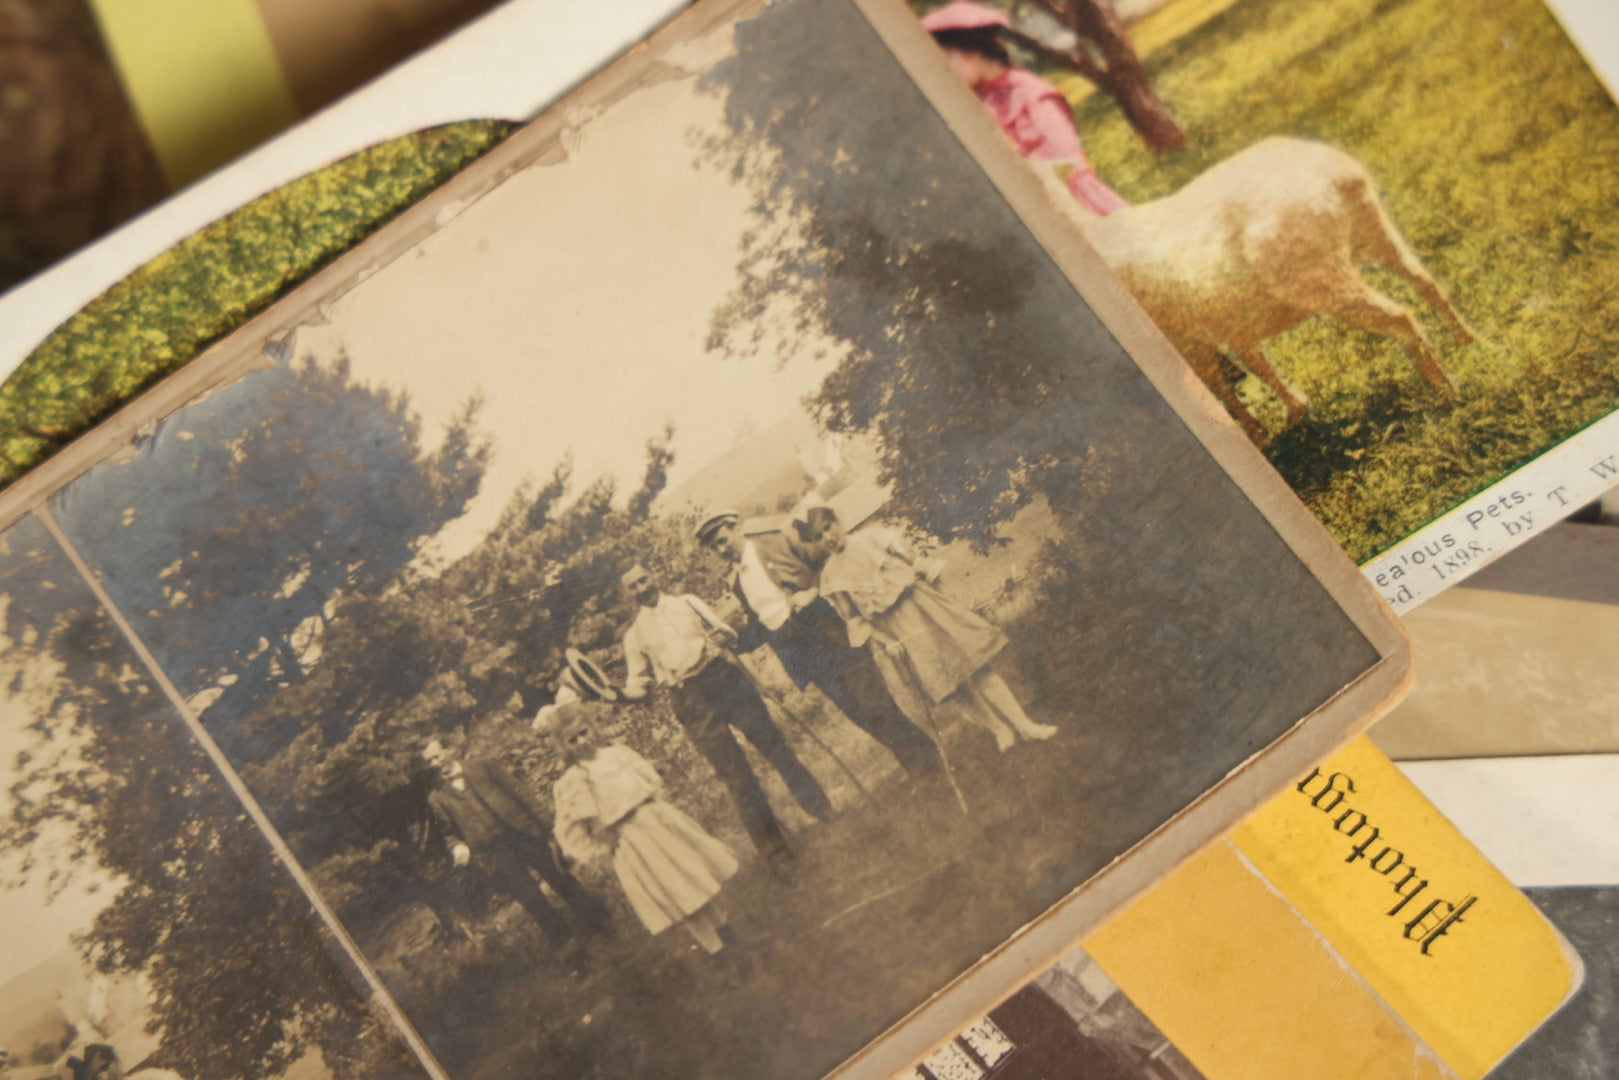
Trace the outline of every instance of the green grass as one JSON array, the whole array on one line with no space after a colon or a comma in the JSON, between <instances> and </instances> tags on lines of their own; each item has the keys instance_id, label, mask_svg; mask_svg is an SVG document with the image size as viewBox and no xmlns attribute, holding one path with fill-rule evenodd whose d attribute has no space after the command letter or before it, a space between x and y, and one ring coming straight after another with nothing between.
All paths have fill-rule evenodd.
<instances>
[{"instance_id":1,"label":"green grass","mask_svg":"<svg viewBox=\"0 0 1619 1080\"><path fill-rule=\"evenodd\" d=\"M1460 390L1451 402L1428 392L1397 345L1319 318L1273 340L1270 359L1313 403L1309 419L1271 441L1266 455L1352 556L1364 560L1619 405L1619 113L1539 0L1244 0L1148 58L1155 83L1187 133L1186 148L1155 157L1145 149L1106 95L1090 95L1075 116L1099 171L1135 202L1168 194L1214 163L1271 134L1319 138L1355 154L1376 176L1393 219L1485 340L1461 349L1404 283L1379 276L1378 285L1420 312ZM1273 432L1281 426L1280 408L1249 378L1241 390Z\"/></svg>"},{"instance_id":2,"label":"green grass","mask_svg":"<svg viewBox=\"0 0 1619 1080\"><path fill-rule=\"evenodd\" d=\"M471 121L432 128L375 145L270 192L184 240L131 273L70 318L34 350L0 388L0 486L10 482L72 438L242 324L505 137L514 125L496 121Z\"/></svg>"}]
</instances>

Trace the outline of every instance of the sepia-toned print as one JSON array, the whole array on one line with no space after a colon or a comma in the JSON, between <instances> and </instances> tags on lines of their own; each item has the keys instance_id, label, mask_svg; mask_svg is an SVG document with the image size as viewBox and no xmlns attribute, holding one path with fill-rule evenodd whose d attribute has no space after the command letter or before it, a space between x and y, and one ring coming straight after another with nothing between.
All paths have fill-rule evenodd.
<instances>
[{"instance_id":1,"label":"sepia-toned print","mask_svg":"<svg viewBox=\"0 0 1619 1080\"><path fill-rule=\"evenodd\" d=\"M13 514L28 512L95 585L141 651L129 674L165 683L342 939L428 1074L461 1077L817 1077L839 1068L892 1074L998 998L998 949L1014 935L1047 958L1379 708L1404 675L1398 631L1233 427L1216 417L1100 278L1084 279L1124 330L1110 330L1075 283L1083 254L1047 247L1022 216L1044 204L980 160L920 87L960 89L905 10L825 0L766 5L707 4L248 328L150 399L128 439L72 449L12 491ZM295 1016L301 986L268 983L265 1012ZM925 1026L897 1024L953 982ZM884 44L898 26L918 76Z\"/></svg>"},{"instance_id":2,"label":"sepia-toned print","mask_svg":"<svg viewBox=\"0 0 1619 1080\"><path fill-rule=\"evenodd\" d=\"M374 1012L352 966L248 820L142 662L45 526L29 518L0 535L0 869L0 1074L10 1080L168 1080L232 1076L319 1080L330 1077L409 1077L425 1075L381 1013Z\"/></svg>"}]
</instances>

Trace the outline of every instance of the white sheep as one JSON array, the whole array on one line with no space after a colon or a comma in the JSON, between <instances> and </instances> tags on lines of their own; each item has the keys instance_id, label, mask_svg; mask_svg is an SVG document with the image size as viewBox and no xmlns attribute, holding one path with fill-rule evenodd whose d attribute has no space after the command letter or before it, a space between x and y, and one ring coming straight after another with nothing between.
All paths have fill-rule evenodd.
<instances>
[{"instance_id":1,"label":"white sheep","mask_svg":"<svg viewBox=\"0 0 1619 1080\"><path fill-rule=\"evenodd\" d=\"M1392 339L1404 348L1428 384L1446 394L1453 387L1415 313L1375 289L1361 274L1362 265L1377 265L1408 280L1448 323L1459 345L1477 336L1393 226L1366 168L1349 154L1318 142L1272 137L1247 148L1204 172L1172 195L1097 218L1079 212L1086 237L1202 379L1223 401L1256 443L1267 435L1219 371L1222 352L1259 377L1282 401L1288 426L1304 417L1307 402L1269 365L1263 342L1319 313Z\"/></svg>"}]
</instances>

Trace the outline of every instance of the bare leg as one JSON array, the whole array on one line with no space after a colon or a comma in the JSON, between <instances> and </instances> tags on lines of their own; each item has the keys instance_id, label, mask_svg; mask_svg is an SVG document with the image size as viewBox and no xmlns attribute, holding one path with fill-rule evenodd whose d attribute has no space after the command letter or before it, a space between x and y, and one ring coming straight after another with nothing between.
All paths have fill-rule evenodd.
<instances>
[{"instance_id":1,"label":"bare leg","mask_svg":"<svg viewBox=\"0 0 1619 1080\"><path fill-rule=\"evenodd\" d=\"M1013 728L1008 725L998 709L982 695L975 684L976 680L970 679L941 704L993 736L998 750L1004 752L1016 743L1017 737Z\"/></svg>"},{"instance_id":2,"label":"bare leg","mask_svg":"<svg viewBox=\"0 0 1619 1080\"><path fill-rule=\"evenodd\" d=\"M992 670L985 668L976 673L968 683L969 691L1002 718L1006 725L1022 738L1037 741L1051 738L1061 730L1054 726L1036 723L1029 718L1010 688L1000 676Z\"/></svg>"},{"instance_id":3,"label":"bare leg","mask_svg":"<svg viewBox=\"0 0 1619 1080\"><path fill-rule=\"evenodd\" d=\"M1308 291L1321 297L1320 311L1326 315L1393 340L1406 351L1425 380L1436 390L1447 394L1454 389L1430 341L1411 311L1375 290L1354 272L1345 277L1336 277Z\"/></svg>"},{"instance_id":4,"label":"bare leg","mask_svg":"<svg viewBox=\"0 0 1619 1080\"><path fill-rule=\"evenodd\" d=\"M710 903L682 920L682 924L701 948L710 955L716 954L724 948L724 943L719 930L724 925L724 921Z\"/></svg>"}]
</instances>

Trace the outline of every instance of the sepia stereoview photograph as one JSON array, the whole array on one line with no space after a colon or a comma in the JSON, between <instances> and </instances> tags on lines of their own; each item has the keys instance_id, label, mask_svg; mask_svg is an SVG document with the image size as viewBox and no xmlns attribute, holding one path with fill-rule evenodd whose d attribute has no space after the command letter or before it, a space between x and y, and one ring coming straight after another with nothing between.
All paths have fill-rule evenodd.
<instances>
[{"instance_id":1,"label":"sepia stereoview photograph","mask_svg":"<svg viewBox=\"0 0 1619 1080\"><path fill-rule=\"evenodd\" d=\"M26 893L48 912L62 968L136 987L140 1056L74 1020L63 1053L104 1045L188 1077L423 1075L469 1077L883 1077L913 1066L1095 924L1386 708L1408 677L1403 636L1337 548L1083 244L904 5L883 0L712 0L697 7L401 218L7 493L0 601L7 643L6 769L15 770L0 845L6 903ZM42 954L6 955L0 983L48 999Z\"/></svg>"},{"instance_id":2,"label":"sepia stereoview photograph","mask_svg":"<svg viewBox=\"0 0 1619 1080\"><path fill-rule=\"evenodd\" d=\"M78 569L40 522L25 519L0 539L0 908L0 1077L10 1080L168 1080L223 1076L324 1080L351 1077L422 1077L427 1075L366 989L359 973L242 808Z\"/></svg>"}]
</instances>

